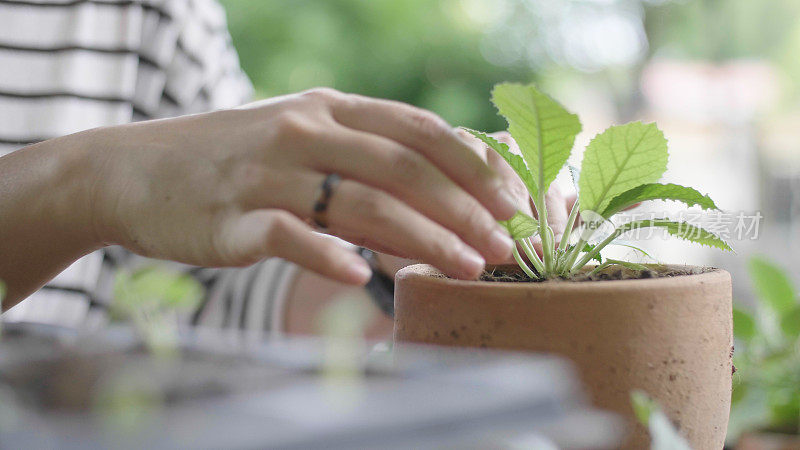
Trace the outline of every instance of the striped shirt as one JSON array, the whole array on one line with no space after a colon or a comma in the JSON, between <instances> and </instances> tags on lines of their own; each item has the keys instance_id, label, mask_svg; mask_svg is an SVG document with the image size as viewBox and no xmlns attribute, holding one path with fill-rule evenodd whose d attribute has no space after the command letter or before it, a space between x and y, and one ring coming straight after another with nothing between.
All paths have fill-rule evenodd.
<instances>
[{"instance_id":1,"label":"striped shirt","mask_svg":"<svg viewBox=\"0 0 800 450\"><path fill-rule=\"evenodd\" d=\"M248 101L252 93L251 84L241 69L227 27L223 8L213 0L0 0L0 155L43 140L96 127L233 107ZM282 321L282 305L296 271L295 265L273 258L245 269L208 269L177 265L202 281L208 288L208 299L192 318L199 325L279 331ZM121 268L132 268L150 262L119 247L110 247L81 258L35 294L2 315L4 321L28 321L74 327L93 326L105 320L114 273Z\"/></svg>"}]
</instances>

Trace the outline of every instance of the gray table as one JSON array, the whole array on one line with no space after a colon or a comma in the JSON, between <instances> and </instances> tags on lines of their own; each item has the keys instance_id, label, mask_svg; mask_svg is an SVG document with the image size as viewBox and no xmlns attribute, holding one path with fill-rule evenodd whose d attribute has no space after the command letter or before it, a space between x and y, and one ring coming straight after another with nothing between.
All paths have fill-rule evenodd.
<instances>
[{"instance_id":1,"label":"gray table","mask_svg":"<svg viewBox=\"0 0 800 450\"><path fill-rule=\"evenodd\" d=\"M84 337L38 327L0 340L0 401L4 405L0 420L0 446L6 448L279 448L283 449L418 448L614 448L622 434L619 421L613 416L588 407L570 365L554 357L449 348L404 346L396 348L355 342L290 339L255 342L239 336L219 336L193 333L184 337L183 350L200 357L156 359L140 352L130 352L135 343L122 332ZM54 406L51 396L69 389L88 377L75 363L66 363L64 354L87 361L104 360L101 380L92 383L94 396L118 376L148 393L132 425L120 426L118 414L127 414L125 408Z\"/></svg>"}]
</instances>

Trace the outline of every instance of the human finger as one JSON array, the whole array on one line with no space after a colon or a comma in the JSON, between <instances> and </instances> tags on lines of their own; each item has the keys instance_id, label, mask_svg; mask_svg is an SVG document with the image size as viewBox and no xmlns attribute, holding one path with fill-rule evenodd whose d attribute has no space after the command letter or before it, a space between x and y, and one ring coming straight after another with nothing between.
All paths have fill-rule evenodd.
<instances>
[{"instance_id":1,"label":"human finger","mask_svg":"<svg viewBox=\"0 0 800 450\"><path fill-rule=\"evenodd\" d=\"M286 211L274 210L254 210L228 220L220 239L226 251L245 264L252 263L269 256L282 258L321 275L347 284L364 285L371 276L371 269L363 259L328 237L316 233L304 222Z\"/></svg>"},{"instance_id":2,"label":"human finger","mask_svg":"<svg viewBox=\"0 0 800 450\"><path fill-rule=\"evenodd\" d=\"M429 219L387 193L350 180L346 180L341 183L328 208L329 230L334 234L357 236L376 242L380 242L388 248L395 249L405 257L426 262L435 266L451 277L466 279L476 279L484 269L485 261L477 251L467 245L455 234Z\"/></svg>"},{"instance_id":3,"label":"human finger","mask_svg":"<svg viewBox=\"0 0 800 450\"><path fill-rule=\"evenodd\" d=\"M342 176L388 192L440 225L454 232L469 245L479 251L484 257L494 261L504 260L510 256L513 242L491 214L473 197L447 177L425 158L418 153L392 140L373 134L342 128L331 132L326 138L326 148L312 151L306 164L323 173L336 173Z\"/></svg>"},{"instance_id":4,"label":"human finger","mask_svg":"<svg viewBox=\"0 0 800 450\"><path fill-rule=\"evenodd\" d=\"M498 219L503 220L510 218L515 212L515 202L501 178L489 168L443 119L430 112L403 103L358 96L348 96L347 100L333 103L333 114L336 121L349 128L380 135L400 143L418 152L434 164L446 175L474 197Z\"/></svg>"}]
</instances>

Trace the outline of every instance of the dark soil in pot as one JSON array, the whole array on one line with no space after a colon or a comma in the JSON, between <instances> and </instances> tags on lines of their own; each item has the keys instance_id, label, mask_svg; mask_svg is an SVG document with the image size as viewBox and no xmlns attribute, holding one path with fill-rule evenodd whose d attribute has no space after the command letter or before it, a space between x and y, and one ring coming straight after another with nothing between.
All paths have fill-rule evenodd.
<instances>
[{"instance_id":1,"label":"dark soil in pot","mask_svg":"<svg viewBox=\"0 0 800 450\"><path fill-rule=\"evenodd\" d=\"M588 266L582 271L567 278L557 278L545 280L535 280L528 277L516 266L491 266L480 276L480 281L491 282L523 282L546 283L600 281L625 280L671 277L705 273L716 269L703 267L688 267L678 268L674 266L658 265L648 265L649 270L643 270L639 271L617 266L609 266L595 273L589 273L595 266Z\"/></svg>"},{"instance_id":2,"label":"dark soil in pot","mask_svg":"<svg viewBox=\"0 0 800 450\"><path fill-rule=\"evenodd\" d=\"M446 345L482 347L543 352L565 356L574 362L595 405L616 412L629 419L634 431L626 448L650 448L646 429L635 424L629 398L632 389L642 389L659 401L679 429L696 449L722 449L726 432L730 405L732 362L731 280L728 273L720 270L666 265L663 274L645 279L624 279L592 282L549 281L536 283L463 281L446 278L430 266L416 265L401 270L397 276L395 300L395 340Z\"/></svg>"}]
</instances>

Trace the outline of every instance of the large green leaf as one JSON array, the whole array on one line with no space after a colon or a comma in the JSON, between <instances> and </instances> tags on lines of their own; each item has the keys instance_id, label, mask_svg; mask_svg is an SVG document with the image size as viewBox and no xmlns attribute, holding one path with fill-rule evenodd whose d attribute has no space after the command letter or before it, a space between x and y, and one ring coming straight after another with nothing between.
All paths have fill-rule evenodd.
<instances>
[{"instance_id":1,"label":"large green leaf","mask_svg":"<svg viewBox=\"0 0 800 450\"><path fill-rule=\"evenodd\" d=\"M506 221L499 221L499 223L507 229L512 239L517 240L523 239L531 236L535 234L539 231L539 224L535 219L520 211L517 211L513 217Z\"/></svg>"},{"instance_id":2,"label":"large green leaf","mask_svg":"<svg viewBox=\"0 0 800 450\"><path fill-rule=\"evenodd\" d=\"M499 141L492 137L482 132L463 127L463 129L482 141L504 159L523 181L531 195L535 195L537 191L536 183L533 177L529 171L522 157L511 152L508 145Z\"/></svg>"},{"instance_id":3,"label":"large green leaf","mask_svg":"<svg viewBox=\"0 0 800 450\"><path fill-rule=\"evenodd\" d=\"M498 109L500 114L505 117L509 125L509 131L519 146L530 173L535 181L535 191L531 191L535 199L539 193L544 193L567 161L574 143L575 136L581 131L581 125L577 115L571 114L557 102L531 85L503 83L495 86L492 92L492 101Z\"/></svg>"},{"instance_id":4,"label":"large green leaf","mask_svg":"<svg viewBox=\"0 0 800 450\"><path fill-rule=\"evenodd\" d=\"M748 262L748 266L751 277L756 293L764 304L769 307L780 316L787 314L797 305L797 290L785 272L779 267L765 259L754 255Z\"/></svg>"},{"instance_id":5,"label":"large green leaf","mask_svg":"<svg viewBox=\"0 0 800 450\"><path fill-rule=\"evenodd\" d=\"M718 209L711 198L690 187L673 184L648 183L637 186L626 191L614 197L609 203L601 214L604 218L608 218L622 210L637 203L650 200L669 200L684 202L688 207L697 206L707 210L712 209Z\"/></svg>"},{"instance_id":6,"label":"large green leaf","mask_svg":"<svg viewBox=\"0 0 800 450\"><path fill-rule=\"evenodd\" d=\"M780 323L781 328L786 336L792 340L795 340L800 337L800 305L796 305L793 309L790 310L782 316Z\"/></svg>"},{"instance_id":7,"label":"large green leaf","mask_svg":"<svg viewBox=\"0 0 800 450\"><path fill-rule=\"evenodd\" d=\"M618 235L635 229L649 227L657 227L665 229L669 234L691 242L718 248L723 250L732 251L732 248L722 239L716 235L702 228L683 222L672 221L665 219L646 219L627 223L622 225L615 230L615 234Z\"/></svg>"},{"instance_id":8,"label":"large green leaf","mask_svg":"<svg viewBox=\"0 0 800 450\"><path fill-rule=\"evenodd\" d=\"M582 211L604 211L613 198L626 191L645 183L654 183L661 177L666 169L668 156L666 139L654 123L644 124L639 121L624 125L611 127L598 135L590 142L584 154L581 169L579 197Z\"/></svg>"}]
</instances>

